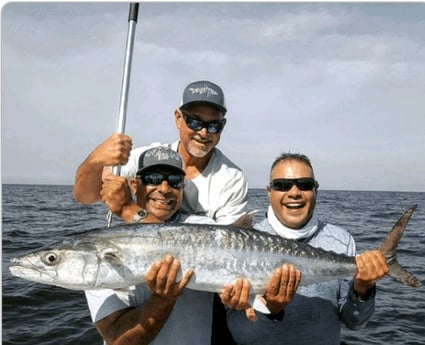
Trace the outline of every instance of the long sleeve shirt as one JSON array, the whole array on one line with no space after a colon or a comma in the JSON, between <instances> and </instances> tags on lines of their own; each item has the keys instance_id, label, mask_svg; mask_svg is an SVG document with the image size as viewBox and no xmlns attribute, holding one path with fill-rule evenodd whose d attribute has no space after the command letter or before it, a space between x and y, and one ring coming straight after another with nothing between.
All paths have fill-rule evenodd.
<instances>
[{"instance_id":1,"label":"long sleeve shirt","mask_svg":"<svg viewBox=\"0 0 425 345\"><path fill-rule=\"evenodd\" d=\"M356 329L364 326L374 312L375 298L375 290L367 300L362 301L357 298L354 292L352 278L348 277L343 279L308 285L299 287L294 298L285 308L284 316L282 320L271 319L257 311L258 319L255 323L247 320L244 311L228 310L227 316L229 328L237 344L250 344L273 345L281 344L296 345L317 345L321 344L340 345L341 328L342 324L351 329ZM355 255L355 242L351 235L345 230L334 225L318 221L318 230L309 238L302 241L314 247L319 247L329 251L333 251L339 254ZM274 234L277 234L266 219L255 226L256 229Z\"/></svg>"}]
</instances>

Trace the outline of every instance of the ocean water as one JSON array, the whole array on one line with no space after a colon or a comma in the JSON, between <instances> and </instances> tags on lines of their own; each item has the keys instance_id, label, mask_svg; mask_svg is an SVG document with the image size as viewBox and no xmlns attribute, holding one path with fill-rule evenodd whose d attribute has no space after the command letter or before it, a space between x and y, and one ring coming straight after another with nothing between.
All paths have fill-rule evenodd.
<instances>
[{"instance_id":1,"label":"ocean water","mask_svg":"<svg viewBox=\"0 0 425 345\"><path fill-rule=\"evenodd\" d=\"M30 282L10 275L8 265L10 258L62 239L66 235L83 230L106 226L106 208L101 204L86 206L76 203L72 198L72 186L24 185L3 185L2 196L2 344L6 345L101 344L101 340L91 321L83 292ZM425 282L425 262L423 255L425 248L425 193L326 191L319 191L316 211L321 219L344 227L353 234L359 251L378 247L386 234L405 209L414 204L418 204L399 246L399 262ZM356 332L343 328L343 340L349 345L380 344L425 344L425 287L414 289L395 282L386 277L378 283L375 314L365 328ZM264 190L250 189L249 194L249 208L258 210L254 220L262 220L267 206L267 197Z\"/></svg>"}]
</instances>

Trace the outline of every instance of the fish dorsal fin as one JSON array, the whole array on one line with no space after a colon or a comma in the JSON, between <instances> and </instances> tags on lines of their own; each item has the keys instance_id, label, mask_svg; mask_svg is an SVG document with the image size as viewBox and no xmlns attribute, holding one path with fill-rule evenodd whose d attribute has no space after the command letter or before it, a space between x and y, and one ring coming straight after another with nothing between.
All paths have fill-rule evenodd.
<instances>
[{"instance_id":1,"label":"fish dorsal fin","mask_svg":"<svg viewBox=\"0 0 425 345\"><path fill-rule=\"evenodd\" d=\"M247 212L234 222L233 225L241 228L248 229L253 229L253 219L257 211L258 210L255 210Z\"/></svg>"},{"instance_id":2,"label":"fish dorsal fin","mask_svg":"<svg viewBox=\"0 0 425 345\"><path fill-rule=\"evenodd\" d=\"M122 265L123 262L122 257L121 251L117 248L111 247L108 247L104 248L100 251L101 257L104 260L114 265Z\"/></svg>"}]
</instances>

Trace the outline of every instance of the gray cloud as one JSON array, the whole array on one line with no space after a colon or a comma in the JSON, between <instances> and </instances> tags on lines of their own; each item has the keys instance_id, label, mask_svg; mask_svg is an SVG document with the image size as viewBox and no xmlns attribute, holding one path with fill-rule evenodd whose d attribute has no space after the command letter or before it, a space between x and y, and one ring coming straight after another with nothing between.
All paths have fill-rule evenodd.
<instances>
[{"instance_id":1,"label":"gray cloud","mask_svg":"<svg viewBox=\"0 0 425 345\"><path fill-rule=\"evenodd\" d=\"M128 112L127 129L137 146L156 141L174 141L176 137L172 114L180 99L182 89L189 81L206 78L218 82L225 90L229 109L228 122L219 147L246 171L252 188L266 185L270 163L282 150L302 151L311 157L323 189L425 190L425 162L417 157L425 157L425 99L425 49L424 44L425 4L419 3L154 3L141 4L137 27ZM128 12L128 3L9 3L2 8L2 182L72 183L76 168L89 152L115 130L119 101Z\"/></svg>"}]
</instances>

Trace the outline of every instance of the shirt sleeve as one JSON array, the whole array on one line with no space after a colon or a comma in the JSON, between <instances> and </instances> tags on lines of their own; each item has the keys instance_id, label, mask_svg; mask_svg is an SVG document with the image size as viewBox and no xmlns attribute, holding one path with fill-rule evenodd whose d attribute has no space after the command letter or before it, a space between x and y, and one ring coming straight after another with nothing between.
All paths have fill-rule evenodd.
<instances>
[{"instance_id":1,"label":"shirt sleeve","mask_svg":"<svg viewBox=\"0 0 425 345\"><path fill-rule=\"evenodd\" d=\"M220 204L212 216L216 223L225 225L232 224L247 212L247 203L248 183L246 177L241 173L240 175L228 181L224 186L221 193L220 198Z\"/></svg>"},{"instance_id":2,"label":"shirt sleeve","mask_svg":"<svg viewBox=\"0 0 425 345\"><path fill-rule=\"evenodd\" d=\"M366 300L362 300L357 297L353 287L354 280L343 279L340 283L338 294L338 302L340 318L343 323L350 329L358 329L363 327L371 317L373 315L375 308L375 304L376 286L370 295Z\"/></svg>"},{"instance_id":3,"label":"shirt sleeve","mask_svg":"<svg viewBox=\"0 0 425 345\"><path fill-rule=\"evenodd\" d=\"M102 290L91 290L85 291L85 293L92 321L96 322L119 310L127 308L130 306L128 298L123 291L123 296L118 296L114 290L110 289L104 289Z\"/></svg>"}]
</instances>

